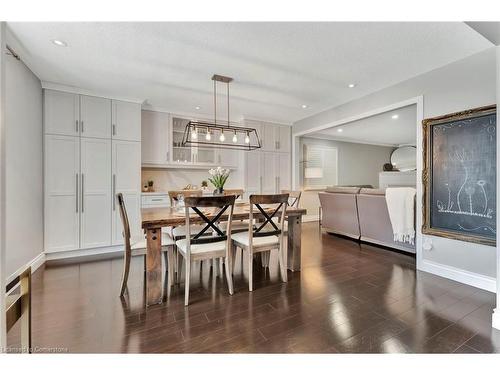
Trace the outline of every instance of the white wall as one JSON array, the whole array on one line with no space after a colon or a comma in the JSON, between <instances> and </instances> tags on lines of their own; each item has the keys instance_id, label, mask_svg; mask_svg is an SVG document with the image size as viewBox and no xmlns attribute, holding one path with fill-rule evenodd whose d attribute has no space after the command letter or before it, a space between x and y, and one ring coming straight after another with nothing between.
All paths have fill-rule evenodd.
<instances>
[{"instance_id":1,"label":"white wall","mask_svg":"<svg viewBox=\"0 0 500 375\"><path fill-rule=\"evenodd\" d=\"M23 266L31 261L43 252L43 166L42 107L42 90L40 80L20 61L9 55L6 64L6 274L10 275Z\"/></svg>"},{"instance_id":2,"label":"white wall","mask_svg":"<svg viewBox=\"0 0 500 375\"><path fill-rule=\"evenodd\" d=\"M306 137L300 137L300 151L301 155L298 160L303 160L303 144L318 144L330 147L335 147L338 151L338 185L364 185L368 184L378 188L379 172L383 171L383 164L390 162L390 156L394 148L390 147L362 144Z\"/></svg>"},{"instance_id":3,"label":"white wall","mask_svg":"<svg viewBox=\"0 0 500 375\"><path fill-rule=\"evenodd\" d=\"M419 96L423 96L423 116L427 118L475 107L496 103L496 52L494 47L485 51L366 96L362 98L328 110L296 122L293 126L293 133L298 133L314 127L331 123ZM423 253L421 248L416 250L422 258L419 268L492 290L495 290L496 264L496 248L432 236L423 236L425 240L432 241L433 248ZM417 153L421 156L422 148L422 139L420 131L417 135ZM417 178L421 179L421 165L417 173Z\"/></svg>"},{"instance_id":4,"label":"white wall","mask_svg":"<svg viewBox=\"0 0 500 375\"><path fill-rule=\"evenodd\" d=\"M0 24L0 106L0 292L0 347L6 347L6 327L5 304L5 295L4 291L7 277L5 263L6 258L5 226L5 153L5 62L7 55L4 53L6 40L6 22L2 21Z\"/></svg>"}]
</instances>

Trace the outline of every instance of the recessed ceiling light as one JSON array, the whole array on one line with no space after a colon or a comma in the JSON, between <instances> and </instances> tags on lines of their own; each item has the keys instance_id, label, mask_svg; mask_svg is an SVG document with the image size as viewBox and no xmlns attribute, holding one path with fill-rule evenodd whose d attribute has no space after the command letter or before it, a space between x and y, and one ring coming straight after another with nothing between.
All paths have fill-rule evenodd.
<instances>
[{"instance_id":1,"label":"recessed ceiling light","mask_svg":"<svg viewBox=\"0 0 500 375\"><path fill-rule=\"evenodd\" d=\"M196 110L200 110L202 108L200 106L196 106L195 108Z\"/></svg>"},{"instance_id":2,"label":"recessed ceiling light","mask_svg":"<svg viewBox=\"0 0 500 375\"><path fill-rule=\"evenodd\" d=\"M308 107L308 105L304 104L301 106L303 109L307 109Z\"/></svg>"},{"instance_id":3,"label":"recessed ceiling light","mask_svg":"<svg viewBox=\"0 0 500 375\"><path fill-rule=\"evenodd\" d=\"M357 85L355 83L351 83L347 86L350 88L353 88Z\"/></svg>"},{"instance_id":4,"label":"recessed ceiling light","mask_svg":"<svg viewBox=\"0 0 500 375\"><path fill-rule=\"evenodd\" d=\"M395 114L390 117L393 119L398 119L399 117L399 115L397 114Z\"/></svg>"},{"instance_id":5,"label":"recessed ceiling light","mask_svg":"<svg viewBox=\"0 0 500 375\"><path fill-rule=\"evenodd\" d=\"M55 39L54 40L53 38L52 43L58 46L65 47L67 46L67 43L61 40Z\"/></svg>"},{"instance_id":6,"label":"recessed ceiling light","mask_svg":"<svg viewBox=\"0 0 500 375\"><path fill-rule=\"evenodd\" d=\"M343 130L344 129L341 128L337 129L337 132L343 132Z\"/></svg>"}]
</instances>

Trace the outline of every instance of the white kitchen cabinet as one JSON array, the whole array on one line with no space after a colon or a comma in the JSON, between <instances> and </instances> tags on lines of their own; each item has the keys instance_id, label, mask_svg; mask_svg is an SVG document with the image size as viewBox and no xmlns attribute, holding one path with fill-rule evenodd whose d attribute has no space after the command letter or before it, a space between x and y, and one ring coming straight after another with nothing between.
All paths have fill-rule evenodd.
<instances>
[{"instance_id":1,"label":"white kitchen cabinet","mask_svg":"<svg viewBox=\"0 0 500 375\"><path fill-rule=\"evenodd\" d=\"M290 152L291 136L291 130L289 126L275 124L267 122L261 122L262 146L262 151L286 152Z\"/></svg>"},{"instance_id":2,"label":"white kitchen cabinet","mask_svg":"<svg viewBox=\"0 0 500 375\"><path fill-rule=\"evenodd\" d=\"M141 146L141 152L142 164L155 164L160 165L169 163L169 147L170 139L169 124L170 116L166 113L143 110L141 117L141 137L142 141Z\"/></svg>"},{"instance_id":3,"label":"white kitchen cabinet","mask_svg":"<svg viewBox=\"0 0 500 375\"><path fill-rule=\"evenodd\" d=\"M277 172L278 181L277 192L281 192L281 190L291 190L291 170L290 153L277 153L277 168L278 174Z\"/></svg>"},{"instance_id":4,"label":"white kitchen cabinet","mask_svg":"<svg viewBox=\"0 0 500 375\"><path fill-rule=\"evenodd\" d=\"M80 130L79 121L80 112L79 107L79 95L75 94L52 90L44 90L44 120L45 134L71 135L75 136L79 134Z\"/></svg>"},{"instance_id":5,"label":"white kitchen cabinet","mask_svg":"<svg viewBox=\"0 0 500 375\"><path fill-rule=\"evenodd\" d=\"M81 213L80 224L80 248L93 248L111 245L111 139L86 138L82 137L80 144L81 177L80 178Z\"/></svg>"},{"instance_id":6,"label":"white kitchen cabinet","mask_svg":"<svg viewBox=\"0 0 500 375\"><path fill-rule=\"evenodd\" d=\"M263 122L261 126L261 130L262 138L261 137L262 145L262 150L265 151L275 151L277 147L276 133L276 129L274 125L270 123Z\"/></svg>"},{"instance_id":7,"label":"white kitchen cabinet","mask_svg":"<svg viewBox=\"0 0 500 375\"><path fill-rule=\"evenodd\" d=\"M96 97L84 95L80 95L80 130L81 136L97 138L111 138L111 100L106 98Z\"/></svg>"},{"instance_id":8,"label":"white kitchen cabinet","mask_svg":"<svg viewBox=\"0 0 500 375\"><path fill-rule=\"evenodd\" d=\"M112 191L113 195L112 200L112 245L123 244L122 225L115 195L122 192L127 212L132 238L140 237L142 232L140 223L141 217L140 209L141 201L141 146L140 142L123 141L112 141Z\"/></svg>"},{"instance_id":9,"label":"white kitchen cabinet","mask_svg":"<svg viewBox=\"0 0 500 375\"><path fill-rule=\"evenodd\" d=\"M291 190L291 170L290 153L258 151L251 151L246 154L245 163L246 178L245 179L245 193L247 197L251 194L274 194L279 193L283 190Z\"/></svg>"},{"instance_id":10,"label":"white kitchen cabinet","mask_svg":"<svg viewBox=\"0 0 500 375\"><path fill-rule=\"evenodd\" d=\"M289 153L291 148L291 127L287 126L277 126L276 129L276 134L278 150L280 152L284 152Z\"/></svg>"},{"instance_id":11,"label":"white kitchen cabinet","mask_svg":"<svg viewBox=\"0 0 500 375\"><path fill-rule=\"evenodd\" d=\"M137 103L116 100L112 100L112 138L118 140L141 141L141 105Z\"/></svg>"},{"instance_id":12,"label":"white kitchen cabinet","mask_svg":"<svg viewBox=\"0 0 500 375\"><path fill-rule=\"evenodd\" d=\"M245 169L246 173L245 182L245 193L247 199L250 194L260 194L261 190L262 179L261 174L261 152L257 151L248 151L245 155Z\"/></svg>"},{"instance_id":13,"label":"white kitchen cabinet","mask_svg":"<svg viewBox=\"0 0 500 375\"><path fill-rule=\"evenodd\" d=\"M73 250L79 248L80 204L79 194L80 180L80 141L78 137L54 135L45 135L45 158L44 167L45 199L44 224L45 228L44 245L45 251L50 252Z\"/></svg>"},{"instance_id":14,"label":"white kitchen cabinet","mask_svg":"<svg viewBox=\"0 0 500 375\"><path fill-rule=\"evenodd\" d=\"M261 194L272 194L277 192L277 154L272 152L261 152L261 165L262 187Z\"/></svg>"},{"instance_id":15,"label":"white kitchen cabinet","mask_svg":"<svg viewBox=\"0 0 500 375\"><path fill-rule=\"evenodd\" d=\"M45 179L44 226L44 249L47 253L104 247L122 243L122 226L113 193L120 190L124 195L133 236L140 236L140 224L141 124L140 105L118 101L112 103L111 99L69 93L52 90L44 90L44 125L45 129L44 158ZM115 137L131 138L135 141L119 140ZM112 118L117 120L113 135Z\"/></svg>"},{"instance_id":16,"label":"white kitchen cabinet","mask_svg":"<svg viewBox=\"0 0 500 375\"><path fill-rule=\"evenodd\" d=\"M151 208L166 207L170 207L170 199L168 193L158 193L154 192L156 193L142 193L141 206L141 208Z\"/></svg>"}]
</instances>

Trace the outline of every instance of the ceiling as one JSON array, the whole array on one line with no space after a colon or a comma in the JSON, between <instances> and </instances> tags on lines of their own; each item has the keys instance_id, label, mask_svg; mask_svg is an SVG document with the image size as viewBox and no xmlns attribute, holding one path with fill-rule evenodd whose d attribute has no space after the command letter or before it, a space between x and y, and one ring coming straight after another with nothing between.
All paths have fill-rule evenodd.
<instances>
[{"instance_id":1,"label":"ceiling","mask_svg":"<svg viewBox=\"0 0 500 375\"><path fill-rule=\"evenodd\" d=\"M416 105L409 106L386 112L331 128L307 135L309 137L322 138L326 138L335 140L388 146L411 145L415 145L416 141ZM393 116L398 116L394 120Z\"/></svg>"},{"instance_id":2,"label":"ceiling","mask_svg":"<svg viewBox=\"0 0 500 375\"><path fill-rule=\"evenodd\" d=\"M210 79L213 73L232 76L235 80L231 87L231 117L236 120L242 117L289 123L368 94L491 47L492 43L466 24L459 22L417 22L397 23L393 22L309 23L274 22L260 23L147 23L15 23L7 24L26 52L22 57L26 63L41 80L76 87L111 96L133 98L146 101L149 105L180 113L199 113L211 115L213 111L212 83ZM53 38L67 42L67 47L59 47L52 43ZM219 113L225 112L225 107L220 104ZM356 83L356 87L348 88L348 83Z\"/></svg>"}]
</instances>

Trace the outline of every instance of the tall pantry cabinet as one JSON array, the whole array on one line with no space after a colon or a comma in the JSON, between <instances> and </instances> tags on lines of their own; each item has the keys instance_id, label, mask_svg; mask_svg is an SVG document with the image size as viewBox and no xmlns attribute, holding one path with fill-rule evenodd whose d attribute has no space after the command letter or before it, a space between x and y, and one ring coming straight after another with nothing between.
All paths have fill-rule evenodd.
<instances>
[{"instance_id":1,"label":"tall pantry cabinet","mask_svg":"<svg viewBox=\"0 0 500 375\"><path fill-rule=\"evenodd\" d=\"M115 193L122 192L125 198L133 235L140 235L140 201L141 135L140 104L53 90L44 89L44 122L45 142L44 146L45 206L45 249L46 253L104 247L122 244L120 217L116 206Z\"/></svg>"},{"instance_id":2,"label":"tall pantry cabinet","mask_svg":"<svg viewBox=\"0 0 500 375\"><path fill-rule=\"evenodd\" d=\"M288 126L259 121L245 120L245 126L257 129L261 142L262 148L258 150L248 151L245 154L245 168L246 172L245 193L248 196L252 194L272 194L279 193L283 190L291 190L291 155L290 151L291 139L291 128Z\"/></svg>"}]
</instances>

